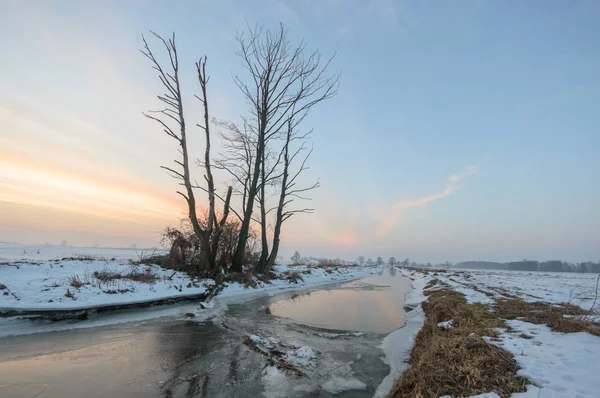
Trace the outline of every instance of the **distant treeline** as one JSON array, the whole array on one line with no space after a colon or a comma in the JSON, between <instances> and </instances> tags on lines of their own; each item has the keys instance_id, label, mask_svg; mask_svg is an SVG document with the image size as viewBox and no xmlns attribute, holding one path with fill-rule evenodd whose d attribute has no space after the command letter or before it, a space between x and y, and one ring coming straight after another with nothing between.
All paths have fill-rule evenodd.
<instances>
[{"instance_id":1,"label":"distant treeline","mask_svg":"<svg viewBox=\"0 0 600 398\"><path fill-rule=\"evenodd\" d=\"M500 270L534 271L549 272L567 272L600 273L600 262L590 262L570 263L557 260L538 262L540 261L525 260L520 261L503 263L479 261L469 261L456 264L453 267L460 268L493 269Z\"/></svg>"}]
</instances>

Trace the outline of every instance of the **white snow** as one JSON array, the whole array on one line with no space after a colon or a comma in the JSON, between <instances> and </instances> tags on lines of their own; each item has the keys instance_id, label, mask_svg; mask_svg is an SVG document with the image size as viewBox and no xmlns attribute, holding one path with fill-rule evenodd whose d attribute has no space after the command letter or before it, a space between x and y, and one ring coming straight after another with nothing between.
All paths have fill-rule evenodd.
<instances>
[{"instance_id":1,"label":"white snow","mask_svg":"<svg viewBox=\"0 0 600 398\"><path fill-rule=\"evenodd\" d=\"M562 333L554 332L548 327L544 325L537 325L517 320L510 320L505 323L515 329L516 333L502 333L500 342L491 342L513 353L522 369L518 373L528 378L538 386L542 387L542 396L565 397L597 397L600 386L597 376L597 365L600 360L600 338L587 333ZM520 332L532 337L527 339L519 337Z\"/></svg>"},{"instance_id":2,"label":"white snow","mask_svg":"<svg viewBox=\"0 0 600 398\"><path fill-rule=\"evenodd\" d=\"M379 385L374 395L374 398L386 397L388 393L391 389L395 380L405 371L408 366L407 360L414 344L414 340L417 334L423 325L425 317L420 304L426 297L423 293L424 287L431 278L423 275L402 269L399 269L402 275L408 277L412 280L411 285L413 289L405 296L404 305L415 308L406 314L406 324L385 337L380 347L384 353L383 361L390 366L390 372Z\"/></svg>"},{"instance_id":3,"label":"white snow","mask_svg":"<svg viewBox=\"0 0 600 398\"><path fill-rule=\"evenodd\" d=\"M322 385L322 388L326 391L332 394L336 394L346 390L365 389L367 385L356 378L351 376L341 377L333 375L332 374L331 378Z\"/></svg>"},{"instance_id":4,"label":"white snow","mask_svg":"<svg viewBox=\"0 0 600 398\"><path fill-rule=\"evenodd\" d=\"M249 338L254 344L258 346L262 345L264 347L269 350L273 349L278 343L278 340L275 339L271 337L267 338L263 338L259 336L255 335L250 335Z\"/></svg>"},{"instance_id":5,"label":"white snow","mask_svg":"<svg viewBox=\"0 0 600 398\"><path fill-rule=\"evenodd\" d=\"M595 294L597 274L587 273L545 272L506 271L498 270L466 270L467 279L453 276L452 278L462 283L456 283L445 277L444 281L466 294L468 299L473 302L491 302L490 298L484 294L475 291L464 284L477 286L497 297L501 294L495 289L504 289L511 294L521 297L524 301L545 301L555 303L567 302L589 310L594 300ZM596 302L596 309L600 309L600 302Z\"/></svg>"},{"instance_id":6,"label":"white snow","mask_svg":"<svg viewBox=\"0 0 600 398\"><path fill-rule=\"evenodd\" d=\"M200 302L199 304L202 309L210 309L214 308L214 302L212 301L208 301L210 302Z\"/></svg>"},{"instance_id":7,"label":"white snow","mask_svg":"<svg viewBox=\"0 0 600 398\"><path fill-rule=\"evenodd\" d=\"M124 249L109 249L22 245L1 243L0 251L0 283L7 287L0 292L0 310L42 311L87 309L97 307L141 303L165 299L195 296L205 293L208 287L214 284L214 280L192 280L187 274L154 266L134 266L131 260L141 256L139 251ZM326 269L316 267L279 265L274 267L274 272L282 278L293 271L299 273L304 280L297 283L284 279L277 279L267 283L259 282L258 288L248 288L238 283L226 283L224 288L219 294L219 299L233 301L251 296L289 289L304 289L328 283L341 282L366 276L379 270L375 267L347 267L328 273ZM152 283L137 282L123 277L106 283L95 277L93 273L105 271L123 275L133 272L151 272L157 279ZM73 288L72 281L75 276L85 285ZM213 308L214 303L201 303L202 308Z\"/></svg>"},{"instance_id":8,"label":"white snow","mask_svg":"<svg viewBox=\"0 0 600 398\"><path fill-rule=\"evenodd\" d=\"M90 247L57 246L53 245L36 245L13 243L0 242L0 262L9 261L37 262L64 258L90 256L88 257L112 259L113 258L137 260L142 256L154 253L159 254L162 250L154 248L142 248L138 249L132 248L112 248Z\"/></svg>"},{"instance_id":9,"label":"white snow","mask_svg":"<svg viewBox=\"0 0 600 398\"><path fill-rule=\"evenodd\" d=\"M251 296L277 292L284 290L308 289L309 288L330 283L337 283L362 278L380 271L382 267L357 266L337 268L338 269L330 273L324 268L302 265L298 266L282 265L277 265L272 269L276 275L283 277L288 273L294 272L300 274L303 280L295 283L285 279L280 279L272 280L271 283L264 283L257 280L258 288L248 288L243 285L236 282L232 283L227 283L225 288L218 294L217 298L221 301L234 302L237 298L245 299Z\"/></svg>"},{"instance_id":10,"label":"white snow","mask_svg":"<svg viewBox=\"0 0 600 398\"><path fill-rule=\"evenodd\" d=\"M138 260L142 251L126 249L79 248L73 247L39 246L0 243L0 283L8 287L0 292L0 311L20 310L28 311L79 310L108 306L152 302L157 300L195 296L203 293L215 282L209 279L193 281L185 274L152 266L149 270L159 278L151 284L122 279L107 283L101 283L93 277L93 272L106 270L126 274L135 269L131 260ZM316 267L277 265L273 271L281 277L292 272L299 272L304 280L296 283L278 278L269 284L259 283L258 288L247 288L237 283L227 284L213 301L198 303L183 303L175 305L152 307L139 311L112 312L78 322L34 323L22 316L6 318L0 318L0 336L50 332L48 331L89 328L120 323L145 321L162 317L175 317L185 320L184 313L194 313L195 317L186 319L195 322L200 322L225 310L228 303L240 302L252 297L268 294L272 295L284 291L307 290L318 286L361 278L380 271L381 267L345 267L329 273L324 269ZM77 288L71 287L72 276L78 276L83 283L90 283ZM68 288L74 299L65 297ZM145 272L147 266L140 266L137 271ZM73 259L83 256L92 260ZM110 294L104 291L115 291Z\"/></svg>"},{"instance_id":11,"label":"white snow","mask_svg":"<svg viewBox=\"0 0 600 398\"><path fill-rule=\"evenodd\" d=\"M448 329L452 328L453 319L452 321L452 319L448 321L440 322L437 325L437 326L443 329Z\"/></svg>"},{"instance_id":12,"label":"white snow","mask_svg":"<svg viewBox=\"0 0 600 398\"><path fill-rule=\"evenodd\" d=\"M37 311L54 310L73 310L115 305L140 303L162 299L201 295L206 292L207 286L214 284L213 280L192 281L186 274L169 270L156 266L134 265L123 259L107 260L45 260L37 264L0 265L0 282L7 287L0 295L0 310L33 310ZM142 273L148 272L156 276L156 281L148 283L121 278L106 282L95 277L93 273L105 271L125 276L131 272ZM78 287L72 286L72 278L76 278L85 285ZM66 297L68 291L72 297Z\"/></svg>"}]
</instances>

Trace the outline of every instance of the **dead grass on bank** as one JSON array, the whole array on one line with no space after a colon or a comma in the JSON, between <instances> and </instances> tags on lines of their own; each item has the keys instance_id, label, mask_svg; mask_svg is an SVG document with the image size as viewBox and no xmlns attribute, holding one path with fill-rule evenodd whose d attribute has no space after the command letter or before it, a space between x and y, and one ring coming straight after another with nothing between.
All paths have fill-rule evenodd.
<instances>
[{"instance_id":1,"label":"dead grass on bank","mask_svg":"<svg viewBox=\"0 0 600 398\"><path fill-rule=\"evenodd\" d=\"M518 319L535 324L545 324L554 331L566 333L586 332L600 337L600 324L583 318L594 315L593 313L571 304L563 303L558 305L542 302L527 302L519 298L512 299L507 299L497 300L494 309L496 315L501 318L506 319Z\"/></svg>"},{"instance_id":2,"label":"dead grass on bank","mask_svg":"<svg viewBox=\"0 0 600 398\"><path fill-rule=\"evenodd\" d=\"M495 328L503 326L503 321L493 314L482 304L468 304L464 295L447 287L425 293L429 296L428 301L422 304L426 317L423 328L417 335L410 359L410 366L396 382L388 397L437 397L445 395L456 397L466 397L493 391L502 397L509 397L512 393L525 391L527 379L517 375L518 366L511 353L486 342L482 336L496 336ZM452 327L448 329L439 328L436 324L453 319ZM440 282L431 281L427 286L440 286Z\"/></svg>"}]
</instances>

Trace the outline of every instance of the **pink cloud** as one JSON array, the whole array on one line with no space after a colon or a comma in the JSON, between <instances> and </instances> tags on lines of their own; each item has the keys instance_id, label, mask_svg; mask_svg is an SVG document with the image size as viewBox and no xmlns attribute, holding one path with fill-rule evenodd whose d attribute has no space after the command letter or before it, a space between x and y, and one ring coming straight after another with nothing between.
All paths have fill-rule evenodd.
<instances>
[{"instance_id":1,"label":"pink cloud","mask_svg":"<svg viewBox=\"0 0 600 398\"><path fill-rule=\"evenodd\" d=\"M340 246L351 246L356 244L360 241L356 233L352 231L346 231L330 236L326 238L329 243L333 245Z\"/></svg>"},{"instance_id":2,"label":"pink cloud","mask_svg":"<svg viewBox=\"0 0 600 398\"><path fill-rule=\"evenodd\" d=\"M405 201L399 201L395 203L386 211L383 213L387 216L380 221L377 230L377 236L383 236L388 235L397 224L399 219L406 210L412 208L424 207L435 201L454 194L459 188L459 182L468 176L477 172L478 170L477 166L469 166L465 171L451 176L447 179L447 187L441 192L426 196L417 199Z\"/></svg>"}]
</instances>

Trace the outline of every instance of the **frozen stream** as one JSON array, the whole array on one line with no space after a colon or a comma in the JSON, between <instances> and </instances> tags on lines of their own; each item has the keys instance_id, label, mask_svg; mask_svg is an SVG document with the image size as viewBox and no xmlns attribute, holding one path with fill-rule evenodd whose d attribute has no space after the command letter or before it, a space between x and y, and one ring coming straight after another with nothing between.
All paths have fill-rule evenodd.
<instances>
[{"instance_id":1,"label":"frozen stream","mask_svg":"<svg viewBox=\"0 0 600 398\"><path fill-rule=\"evenodd\" d=\"M328 286L291 300L293 293L282 293L250 300L207 312L207 318L196 317L193 321L182 319L182 312L189 310L190 306L161 307L161 318L86 329L56 331L0 338L0 397L77 397L81 396L164 397L371 397L390 369L382 360L384 353L379 347L386 335L404 322L403 297L410 285L408 280L386 269L381 274L348 284ZM243 342L249 336L254 336L279 351L306 373L305 377L290 376L275 367L268 366L263 356L249 349ZM269 306L273 313L283 316L269 315ZM67 327L56 323L56 329ZM145 310L136 310L136 317ZM102 319L90 320L101 324ZM121 313L106 316L125 316Z\"/></svg>"},{"instance_id":2,"label":"frozen stream","mask_svg":"<svg viewBox=\"0 0 600 398\"><path fill-rule=\"evenodd\" d=\"M405 314L402 305L406 294L411 290L410 281L396 274L395 268L391 268L378 275L374 275L357 281L344 284L337 288L296 295L289 299L273 303L269 307L272 315L287 317L299 323L329 329L348 330L378 333L390 333L405 323Z\"/></svg>"}]
</instances>

